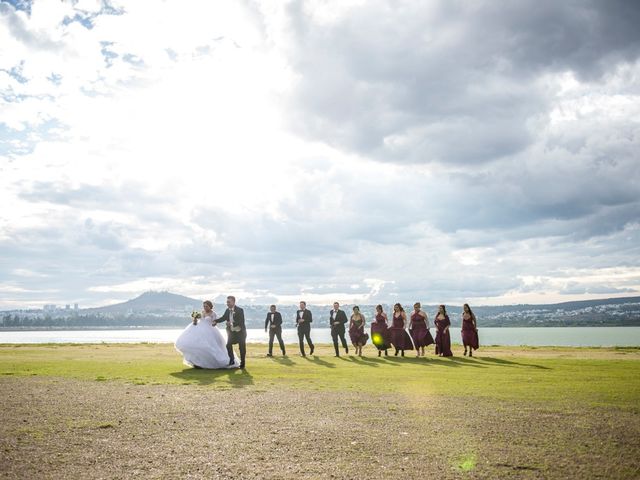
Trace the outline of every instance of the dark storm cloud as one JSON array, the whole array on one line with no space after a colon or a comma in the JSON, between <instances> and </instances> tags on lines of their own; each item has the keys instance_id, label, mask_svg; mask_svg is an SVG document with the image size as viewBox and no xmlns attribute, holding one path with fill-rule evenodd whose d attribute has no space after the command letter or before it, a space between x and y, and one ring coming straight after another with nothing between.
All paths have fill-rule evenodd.
<instances>
[{"instance_id":1,"label":"dark storm cloud","mask_svg":"<svg viewBox=\"0 0 640 480\"><path fill-rule=\"evenodd\" d=\"M617 231L640 220L640 124L630 115L579 111L573 120L550 125L552 111L568 108L559 104L559 86L548 80L550 75L570 73L585 85L580 102L597 102L597 95L634 94L638 84L632 74L609 85L621 66L638 60L640 52L640 5L632 2L458 2L367 2L334 21L322 22L301 2L293 2L288 8L291 46L286 52L298 75L292 97L291 122L299 133L378 161L400 164L437 164L441 168L432 182L422 186L410 180L410 169L395 198L368 198L370 211L381 209L380 223L396 220L404 226L387 230L402 238L409 225L423 222L437 232L472 231L463 241L472 246L475 242L550 237L578 243ZM407 195L412 204L400 200Z\"/></svg>"},{"instance_id":2,"label":"dark storm cloud","mask_svg":"<svg viewBox=\"0 0 640 480\"><path fill-rule=\"evenodd\" d=\"M631 2L544 2L522 1L477 3L457 2L403 3L369 2L330 25L318 23L304 8L305 2L292 2L289 8L291 43L289 58L300 77L293 98L292 125L305 135L385 161L419 163L438 162L458 164L479 164L520 152L535 140L531 122L547 113L553 94L539 80L543 74L571 71L584 80L596 82L621 62L637 60L640 49L640 6Z\"/></svg>"},{"instance_id":3,"label":"dark storm cloud","mask_svg":"<svg viewBox=\"0 0 640 480\"><path fill-rule=\"evenodd\" d=\"M431 206L424 217L441 231L452 232L460 230L514 230L513 238L527 238L539 236L571 236L577 241L624 228L627 224L640 221L640 197L632 189L639 186L635 177L623 177L619 180L605 181L604 177L592 174L554 176L553 169L548 169L546 175L530 176L514 179L498 174L491 178L479 177L473 180L464 179L454 180L440 188L435 188L426 195L425 204ZM538 225L547 222L546 228Z\"/></svg>"}]
</instances>

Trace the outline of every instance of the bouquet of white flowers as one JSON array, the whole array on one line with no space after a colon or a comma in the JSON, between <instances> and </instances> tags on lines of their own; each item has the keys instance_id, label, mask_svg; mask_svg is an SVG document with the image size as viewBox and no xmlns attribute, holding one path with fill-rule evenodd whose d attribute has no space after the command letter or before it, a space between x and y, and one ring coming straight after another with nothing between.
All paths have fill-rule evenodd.
<instances>
[{"instance_id":1,"label":"bouquet of white flowers","mask_svg":"<svg viewBox=\"0 0 640 480\"><path fill-rule=\"evenodd\" d=\"M192 319L194 324L198 323L197 322L197 320L201 318L201 313L197 311L193 311L191 314Z\"/></svg>"}]
</instances>

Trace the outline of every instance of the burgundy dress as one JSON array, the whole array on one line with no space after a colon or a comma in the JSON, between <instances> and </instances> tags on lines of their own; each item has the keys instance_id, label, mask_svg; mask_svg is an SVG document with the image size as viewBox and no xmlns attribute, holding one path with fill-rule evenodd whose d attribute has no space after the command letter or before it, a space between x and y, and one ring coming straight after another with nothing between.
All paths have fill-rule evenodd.
<instances>
[{"instance_id":1,"label":"burgundy dress","mask_svg":"<svg viewBox=\"0 0 640 480\"><path fill-rule=\"evenodd\" d=\"M391 347L391 338L390 331L384 316L380 314L376 316L375 321L371 325L371 335L372 343L376 346L378 350L385 350Z\"/></svg>"},{"instance_id":2,"label":"burgundy dress","mask_svg":"<svg viewBox=\"0 0 640 480\"><path fill-rule=\"evenodd\" d=\"M349 335L353 345L356 346L361 345L365 345L369 339L369 335L364 331L364 321L361 319L353 321L349 329Z\"/></svg>"},{"instance_id":3,"label":"burgundy dress","mask_svg":"<svg viewBox=\"0 0 640 480\"><path fill-rule=\"evenodd\" d=\"M418 313L414 313L411 317L412 325L410 331L414 344L416 348L430 345L434 343L434 340L430 332L427 327L426 321L424 317Z\"/></svg>"},{"instance_id":4,"label":"burgundy dress","mask_svg":"<svg viewBox=\"0 0 640 480\"><path fill-rule=\"evenodd\" d=\"M453 356L451 349L451 343L450 334L447 329L445 334L445 329L451 325L448 315L445 315L445 319L439 320L439 316L437 314L435 321L437 332L435 340L435 352L437 356L441 353L445 356Z\"/></svg>"},{"instance_id":5,"label":"burgundy dress","mask_svg":"<svg viewBox=\"0 0 640 480\"><path fill-rule=\"evenodd\" d=\"M413 350L413 346L411 338L404 328L403 325L403 320L401 316L396 318L394 313L391 329L390 327L391 337L391 342L396 349L401 350Z\"/></svg>"},{"instance_id":6,"label":"burgundy dress","mask_svg":"<svg viewBox=\"0 0 640 480\"><path fill-rule=\"evenodd\" d=\"M465 319L463 314L462 325L462 342L466 350L467 346L475 350L479 348L479 339L477 330L474 327L473 318Z\"/></svg>"}]
</instances>

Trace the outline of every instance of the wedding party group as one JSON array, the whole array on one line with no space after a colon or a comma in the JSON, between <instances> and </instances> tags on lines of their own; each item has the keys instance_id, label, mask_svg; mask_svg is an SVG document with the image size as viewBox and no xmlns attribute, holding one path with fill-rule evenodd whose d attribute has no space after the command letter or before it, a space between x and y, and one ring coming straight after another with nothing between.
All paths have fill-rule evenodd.
<instances>
[{"instance_id":1,"label":"wedding party group","mask_svg":"<svg viewBox=\"0 0 640 480\"><path fill-rule=\"evenodd\" d=\"M452 356L450 328L451 324L445 305L440 305L434 320L435 339L431 332L428 315L423 311L420 302L414 303L414 310L409 317L400 303L394 304L391 322L381 305L376 305L376 314L370 326L370 336L366 329L367 323L358 306L354 306L350 318L336 301L328 315L335 356L340 357L340 345L346 354L350 353L346 338L348 334L356 355L362 356L363 348L370 340L376 348L379 356L388 356L388 350L393 348L395 356L405 356L405 350L416 350L416 357L425 356L425 348L435 344L435 354L444 357ZM184 356L184 363L195 368L219 369L226 368L245 368L247 330L243 309L236 305L235 296L227 296L225 313L218 319L211 301L203 301L203 311L192 313L192 323L188 325L175 342L175 348ZM309 349L309 356L314 354L314 346L311 336L312 313L307 307L306 302L301 301L295 319L301 357L307 357L305 342ZM473 350L480 348L476 318L468 304L463 305L461 335L465 355L473 356ZM287 355L282 335L282 316L275 305L271 305L266 317L264 327L269 336L268 357L273 357L273 340L277 339L282 355ZM215 327L222 322L226 324L227 340ZM234 353L233 345L238 345L240 360Z\"/></svg>"}]
</instances>

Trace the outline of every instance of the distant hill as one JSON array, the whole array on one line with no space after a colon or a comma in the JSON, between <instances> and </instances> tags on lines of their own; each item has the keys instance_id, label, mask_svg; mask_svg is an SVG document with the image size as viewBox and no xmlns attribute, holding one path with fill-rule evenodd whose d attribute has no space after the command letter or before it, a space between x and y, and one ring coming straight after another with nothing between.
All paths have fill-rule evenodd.
<instances>
[{"instance_id":1,"label":"distant hill","mask_svg":"<svg viewBox=\"0 0 640 480\"><path fill-rule=\"evenodd\" d=\"M636 304L640 303L640 296L632 297L614 298L591 300L585 300L565 302L552 304L521 304L511 305L485 306L477 307L489 311L512 311L535 310L541 311L544 310L552 311L563 310L578 310L593 307L612 305Z\"/></svg>"},{"instance_id":2,"label":"distant hill","mask_svg":"<svg viewBox=\"0 0 640 480\"><path fill-rule=\"evenodd\" d=\"M159 312L174 312L191 310L195 309L200 310L202 307L202 301L188 297L164 291L160 292L150 291L144 293L137 297L125 302L97 308L83 309L82 313L109 313L148 312L152 313Z\"/></svg>"}]
</instances>

